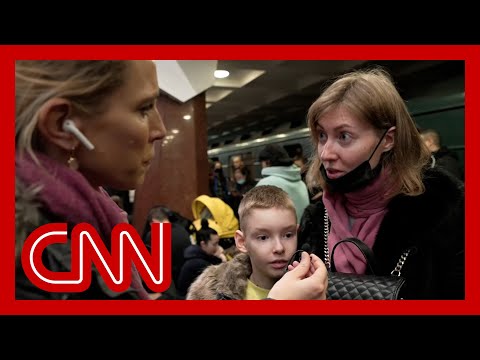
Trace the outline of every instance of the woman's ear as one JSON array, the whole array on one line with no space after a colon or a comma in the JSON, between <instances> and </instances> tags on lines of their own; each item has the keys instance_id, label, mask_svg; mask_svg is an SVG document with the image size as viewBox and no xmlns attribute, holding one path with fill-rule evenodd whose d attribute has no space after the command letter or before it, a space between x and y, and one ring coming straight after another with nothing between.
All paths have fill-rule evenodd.
<instances>
[{"instance_id":1,"label":"woman's ear","mask_svg":"<svg viewBox=\"0 0 480 360\"><path fill-rule=\"evenodd\" d=\"M389 151L394 147L395 139L395 134L396 128L397 127L393 126L387 132L384 137L384 141L383 152L385 152Z\"/></svg>"},{"instance_id":2,"label":"woman's ear","mask_svg":"<svg viewBox=\"0 0 480 360\"><path fill-rule=\"evenodd\" d=\"M54 144L58 147L67 151L70 151L76 147L77 147L79 141L70 133L62 129L63 122L71 116L71 104L68 100L60 98L54 98L47 101L41 108L38 115L38 121L37 128L43 140L48 144Z\"/></svg>"},{"instance_id":3,"label":"woman's ear","mask_svg":"<svg viewBox=\"0 0 480 360\"><path fill-rule=\"evenodd\" d=\"M234 237L235 239L235 243L238 250L243 253L248 253L248 251L245 245L245 237L242 231L238 230L235 233Z\"/></svg>"}]
</instances>

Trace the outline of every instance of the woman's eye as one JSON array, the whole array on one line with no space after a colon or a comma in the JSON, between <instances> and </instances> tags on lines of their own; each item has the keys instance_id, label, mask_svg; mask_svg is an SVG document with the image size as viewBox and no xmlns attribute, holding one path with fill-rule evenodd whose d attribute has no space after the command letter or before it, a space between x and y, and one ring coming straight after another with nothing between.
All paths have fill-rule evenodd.
<instances>
[{"instance_id":1,"label":"woman's eye","mask_svg":"<svg viewBox=\"0 0 480 360\"><path fill-rule=\"evenodd\" d=\"M142 116L147 116L149 112L153 109L154 105L152 102L151 104L149 104L141 108L140 111L142 114Z\"/></svg>"},{"instance_id":2,"label":"woman's eye","mask_svg":"<svg viewBox=\"0 0 480 360\"><path fill-rule=\"evenodd\" d=\"M350 134L344 132L340 134L339 139L342 141L347 141L351 139L351 138Z\"/></svg>"},{"instance_id":3,"label":"woman's eye","mask_svg":"<svg viewBox=\"0 0 480 360\"><path fill-rule=\"evenodd\" d=\"M325 133L323 131L319 130L317 132L318 141L322 143L324 143L326 141L327 137Z\"/></svg>"}]
</instances>

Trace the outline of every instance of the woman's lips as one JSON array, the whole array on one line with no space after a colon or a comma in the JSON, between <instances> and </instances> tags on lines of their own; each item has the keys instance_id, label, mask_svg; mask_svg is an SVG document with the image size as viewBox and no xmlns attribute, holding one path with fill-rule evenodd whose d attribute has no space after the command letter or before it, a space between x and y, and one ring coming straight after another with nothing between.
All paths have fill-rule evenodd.
<instances>
[{"instance_id":1,"label":"woman's lips","mask_svg":"<svg viewBox=\"0 0 480 360\"><path fill-rule=\"evenodd\" d=\"M326 171L328 178L333 179L334 179L338 178L342 176L344 172L342 171L337 170L333 169L326 169Z\"/></svg>"}]
</instances>

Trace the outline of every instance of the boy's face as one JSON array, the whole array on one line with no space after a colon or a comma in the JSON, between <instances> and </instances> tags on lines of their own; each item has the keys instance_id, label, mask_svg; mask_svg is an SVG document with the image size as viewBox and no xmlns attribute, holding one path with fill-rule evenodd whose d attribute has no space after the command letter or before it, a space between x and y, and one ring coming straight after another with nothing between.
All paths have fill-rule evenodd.
<instances>
[{"instance_id":1,"label":"boy's face","mask_svg":"<svg viewBox=\"0 0 480 360\"><path fill-rule=\"evenodd\" d=\"M276 281L283 276L288 262L296 250L297 246L297 225L295 213L293 210L270 208L272 209L253 209L241 226L243 231L237 231L235 238L237 247L241 252L248 253L250 257L252 265L252 274L251 279L257 285L264 288L271 288Z\"/></svg>"}]
</instances>

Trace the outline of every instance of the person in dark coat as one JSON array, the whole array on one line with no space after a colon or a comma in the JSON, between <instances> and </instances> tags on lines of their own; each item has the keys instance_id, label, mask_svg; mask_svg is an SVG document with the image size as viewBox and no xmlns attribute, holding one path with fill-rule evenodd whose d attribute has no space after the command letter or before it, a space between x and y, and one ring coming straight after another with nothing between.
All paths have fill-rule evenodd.
<instances>
[{"instance_id":1,"label":"person in dark coat","mask_svg":"<svg viewBox=\"0 0 480 360\"><path fill-rule=\"evenodd\" d=\"M432 129L422 129L420 132L422 138L425 144L430 151L432 156L432 166L437 166L442 168L446 170L455 176L459 179L463 181L464 178L457 154L450 150L445 146L441 144L441 139L439 134L436 130Z\"/></svg>"},{"instance_id":2,"label":"person in dark coat","mask_svg":"<svg viewBox=\"0 0 480 360\"><path fill-rule=\"evenodd\" d=\"M204 269L210 265L216 265L222 262L221 258L215 255L218 253L219 247L219 238L218 231L210 227L208 219L202 219L201 224L201 229L196 233L195 238L196 244L191 245L185 249L184 254L185 261L182 267L178 278L177 293L181 298L185 298L189 287L204 270Z\"/></svg>"},{"instance_id":3,"label":"person in dark coat","mask_svg":"<svg viewBox=\"0 0 480 360\"><path fill-rule=\"evenodd\" d=\"M388 73L378 68L345 74L332 83L312 105L308 112L308 121L316 151L307 175L309 188L319 186L324 190L322 198L316 203L307 207L300 223L298 248L305 244L330 267L330 255L335 244L346 238L355 237L372 249L376 260L376 275L389 275L396 267L402 254L408 252L400 273L406 279L403 299L465 299L465 255L464 184L440 167L431 167L429 151L424 144L403 100L396 89ZM343 243L335 249L335 263L337 271L348 273L367 274L366 260L356 247Z\"/></svg>"},{"instance_id":4,"label":"person in dark coat","mask_svg":"<svg viewBox=\"0 0 480 360\"><path fill-rule=\"evenodd\" d=\"M175 214L169 209L163 206L155 206L150 209L147 218L147 223L142 238L145 244L150 248L151 242L151 224L156 222L165 223L171 223L171 260L173 289L178 282L178 278L181 269L184 263L184 252L191 244L190 234L188 232L184 227L175 222ZM175 292L171 296L175 299Z\"/></svg>"}]
</instances>

